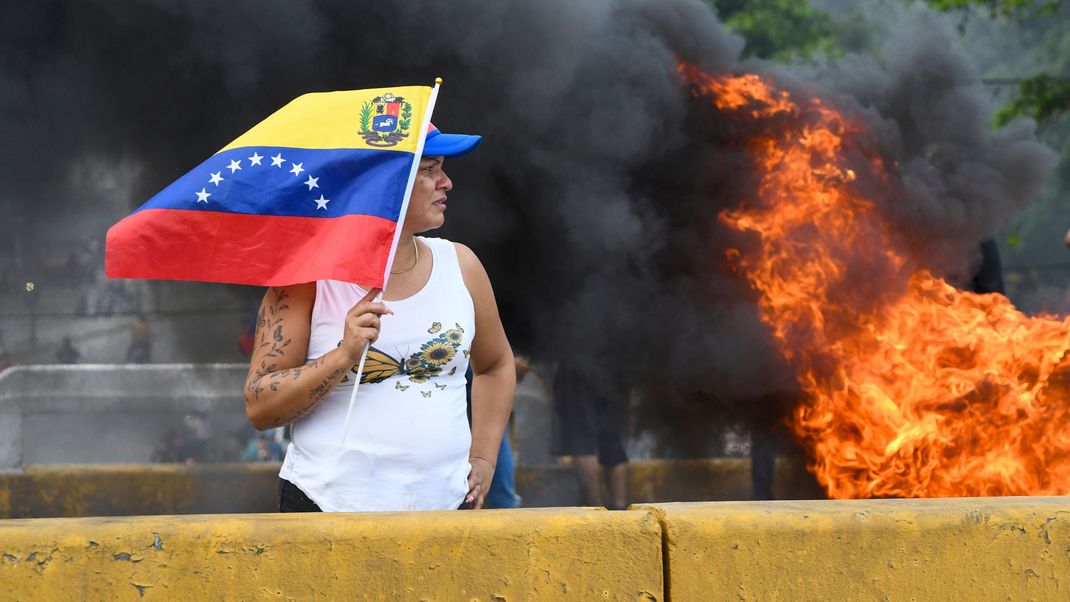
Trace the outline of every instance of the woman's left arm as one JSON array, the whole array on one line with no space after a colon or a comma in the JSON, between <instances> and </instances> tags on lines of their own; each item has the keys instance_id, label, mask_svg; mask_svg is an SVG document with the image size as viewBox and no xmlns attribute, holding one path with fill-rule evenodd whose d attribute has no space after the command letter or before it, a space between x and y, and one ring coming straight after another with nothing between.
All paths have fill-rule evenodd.
<instances>
[{"instance_id":1,"label":"woman's left arm","mask_svg":"<svg viewBox=\"0 0 1070 602\"><path fill-rule=\"evenodd\" d=\"M512 351L502 326L490 280L480 261L467 246L455 243L464 281L474 303L476 327L469 360L473 371L472 396L472 444L470 454L472 469L468 479L469 489L466 501L481 509L495 469L502 437L512 406L516 382L516 372Z\"/></svg>"}]
</instances>

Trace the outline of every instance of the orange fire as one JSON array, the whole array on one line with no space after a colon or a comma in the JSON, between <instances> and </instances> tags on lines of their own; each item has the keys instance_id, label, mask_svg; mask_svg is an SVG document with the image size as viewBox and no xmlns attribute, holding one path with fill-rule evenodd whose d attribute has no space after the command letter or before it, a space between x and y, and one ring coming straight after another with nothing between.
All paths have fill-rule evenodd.
<instances>
[{"instance_id":1,"label":"orange fire","mask_svg":"<svg viewBox=\"0 0 1070 602\"><path fill-rule=\"evenodd\" d=\"M860 176L845 167L844 152L863 148L864 128L814 98L798 101L756 76L713 77L685 64L679 68L697 96L710 99L723 113L749 120L776 120L776 126L746 142L761 175L757 200L720 216L729 227L755 235L760 251L749 254L730 252L731 261L760 295L760 311L784 356L795 366L806 400L793 412L790 427L812 456L810 468L832 498L1063 495L1070 492L1070 319L1025 316L1001 295L980 295L961 291L924 269L913 267L909 254L871 200L859 193L861 179L892 185L880 159L867 160Z\"/></svg>"}]
</instances>

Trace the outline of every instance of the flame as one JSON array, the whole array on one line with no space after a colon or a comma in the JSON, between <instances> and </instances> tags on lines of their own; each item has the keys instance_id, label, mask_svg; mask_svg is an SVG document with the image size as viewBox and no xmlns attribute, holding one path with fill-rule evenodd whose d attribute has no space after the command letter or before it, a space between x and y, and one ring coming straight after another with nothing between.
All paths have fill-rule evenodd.
<instances>
[{"instance_id":1,"label":"flame","mask_svg":"<svg viewBox=\"0 0 1070 602\"><path fill-rule=\"evenodd\" d=\"M729 252L730 259L760 296L760 317L770 328L780 350L796 369L805 397L789 421L792 431L811 455L810 468L832 498L1063 495L1070 491L1070 319L1024 316L1002 295L962 292L925 269L913 267L909 254L875 204L859 192L861 178L895 189L880 158L865 159L859 175L843 166L848 152L864 156L865 129L816 99L797 100L754 75L714 77L686 64L679 71L691 83L694 96L710 99L727 116L769 122L769 127L747 127L765 132L747 141L747 149L761 170L757 199L743 208L722 213L720 219L730 227L756 236L758 252Z\"/></svg>"}]
</instances>

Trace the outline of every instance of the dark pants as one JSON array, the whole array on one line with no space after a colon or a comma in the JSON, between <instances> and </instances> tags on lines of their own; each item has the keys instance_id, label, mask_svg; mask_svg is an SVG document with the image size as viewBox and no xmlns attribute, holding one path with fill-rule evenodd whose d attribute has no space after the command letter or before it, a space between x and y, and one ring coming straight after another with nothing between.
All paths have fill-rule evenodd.
<instances>
[{"instance_id":1,"label":"dark pants","mask_svg":"<svg viewBox=\"0 0 1070 602\"><path fill-rule=\"evenodd\" d=\"M279 512L321 512L322 510L296 486L290 482L284 479L280 479L279 506Z\"/></svg>"}]
</instances>

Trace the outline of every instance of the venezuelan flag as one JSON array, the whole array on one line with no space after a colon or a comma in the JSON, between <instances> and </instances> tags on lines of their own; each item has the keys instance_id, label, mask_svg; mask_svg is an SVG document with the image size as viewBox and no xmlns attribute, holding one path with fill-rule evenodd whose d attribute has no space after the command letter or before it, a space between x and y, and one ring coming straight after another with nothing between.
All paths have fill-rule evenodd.
<instances>
[{"instance_id":1,"label":"venezuelan flag","mask_svg":"<svg viewBox=\"0 0 1070 602\"><path fill-rule=\"evenodd\" d=\"M325 279L349 281L368 287L382 287L389 269L428 126L438 87L402 87L307 94L295 99L196 167L108 230L106 246L106 273L109 277L189 280L275 286Z\"/></svg>"}]
</instances>

